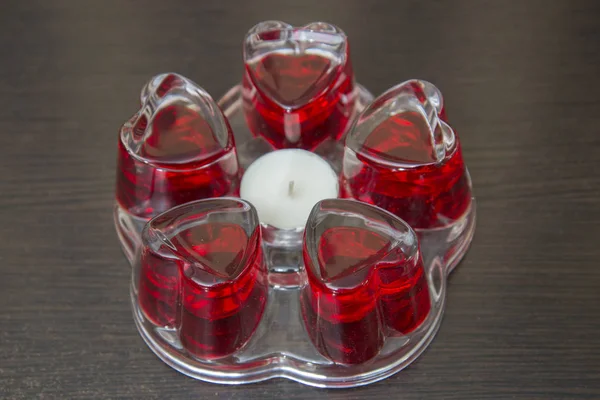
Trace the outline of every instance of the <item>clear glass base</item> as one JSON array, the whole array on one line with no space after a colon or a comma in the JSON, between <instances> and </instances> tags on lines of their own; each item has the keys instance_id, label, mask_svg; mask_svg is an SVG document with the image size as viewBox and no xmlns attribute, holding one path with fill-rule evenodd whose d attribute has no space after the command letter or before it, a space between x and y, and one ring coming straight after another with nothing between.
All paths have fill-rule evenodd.
<instances>
[{"instance_id":1,"label":"clear glass base","mask_svg":"<svg viewBox=\"0 0 600 400\"><path fill-rule=\"evenodd\" d=\"M248 343L233 355L217 360L200 360L182 348L177 330L154 325L139 308L136 284L139 266L134 265L131 289L131 297L136 325L146 343L158 357L171 367L188 376L205 381L224 384L237 384L257 382L273 378L286 378L314 387L337 388L361 386L381 380L407 367L422 353L433 339L440 325L445 305L448 276L467 251L475 230L475 199L462 217L447 227L427 230L416 230L420 243L431 299L431 310L421 325L408 335L388 337L380 353L366 363L351 365L337 364L323 357L312 344L302 319L300 292L307 282L300 248L265 245L265 254L269 270L269 293L266 308L257 329ZM241 89L236 85L219 102L233 128L241 164L245 168L256 158L270 150L264 141L252 137L246 126L241 106ZM147 221L131 216L117 205L114 213L117 230L124 252L133 266L136 251L140 244L140 232ZM338 169L341 164L342 148L340 143L325 142L316 151L325 156ZM359 101L362 109L373 97L359 85Z\"/></svg>"}]
</instances>

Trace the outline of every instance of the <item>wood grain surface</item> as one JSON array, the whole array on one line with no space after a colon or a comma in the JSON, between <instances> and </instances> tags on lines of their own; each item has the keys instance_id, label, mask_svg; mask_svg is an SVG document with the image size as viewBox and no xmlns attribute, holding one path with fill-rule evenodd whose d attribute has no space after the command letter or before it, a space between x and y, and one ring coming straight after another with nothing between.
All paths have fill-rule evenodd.
<instances>
[{"instance_id":1,"label":"wood grain surface","mask_svg":"<svg viewBox=\"0 0 600 400\"><path fill-rule=\"evenodd\" d=\"M600 398L600 2L594 0L428 1L265 0L255 1L49 1L1 1L0 7L0 399L42 398L313 399L514 399ZM217 98L241 78L241 39L252 25L266 19L281 19L296 24L325 19L340 26L349 34L356 76L376 94L408 78L419 77L436 83L445 95L450 122L459 132L478 202L478 225L472 248L450 279L448 304L441 329L431 347L408 369L380 383L353 390L319 390L281 379L238 387L210 385L187 378L164 365L146 348L134 325L129 306L130 270L122 253L111 221L118 128L138 107L139 91L148 78L159 72L175 71L192 78Z\"/></svg>"}]
</instances>

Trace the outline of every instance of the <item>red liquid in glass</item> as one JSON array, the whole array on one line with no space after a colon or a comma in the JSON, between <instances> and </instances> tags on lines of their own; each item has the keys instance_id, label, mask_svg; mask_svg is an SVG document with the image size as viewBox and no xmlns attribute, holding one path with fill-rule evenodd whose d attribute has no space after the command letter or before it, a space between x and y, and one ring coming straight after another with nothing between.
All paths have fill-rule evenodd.
<instances>
[{"instance_id":1,"label":"red liquid in glass","mask_svg":"<svg viewBox=\"0 0 600 400\"><path fill-rule=\"evenodd\" d=\"M183 269L182 286L182 310L179 323L180 338L183 346L191 353L201 358L208 359L219 358L233 353L245 344L252 335L260 320L267 297L267 286L260 242L260 229L256 229L253 235L249 238L242 227L236 224L222 223L210 223L191 228L177 235L171 240L186 261Z\"/></svg>"},{"instance_id":2,"label":"red liquid in glass","mask_svg":"<svg viewBox=\"0 0 600 400\"><path fill-rule=\"evenodd\" d=\"M393 247L389 239L375 232L363 228L349 227L336 227L325 230L318 243L319 279L311 267L306 268L310 284L300 297L308 333L320 352L336 362L351 364L364 362L376 356L382 347L385 335L390 328L407 334L425 319L430 309L429 294L420 259L416 264L404 256L398 247ZM310 265L310 260L305 248L305 262Z\"/></svg>"},{"instance_id":3,"label":"red liquid in glass","mask_svg":"<svg viewBox=\"0 0 600 400\"><path fill-rule=\"evenodd\" d=\"M462 216L467 210L471 201L470 185L458 141L449 157L441 163L436 163L435 153L425 121L414 112L406 112L392 117L385 121L369 134L356 156L362 165L359 171L350 173L345 169L342 175L342 196L355 199L384 208L403 219L414 228L434 228L448 225ZM403 165L399 168L384 164L376 159Z\"/></svg>"},{"instance_id":4,"label":"red liquid in glass","mask_svg":"<svg viewBox=\"0 0 600 400\"><path fill-rule=\"evenodd\" d=\"M193 200L230 195L237 195L239 188L239 170L233 141L223 147L205 119L187 105L175 103L158 110L152 122L151 131L145 139L148 122L143 115L139 118L130 132L124 131L120 133L116 196L119 205L135 217L150 218L173 207Z\"/></svg>"},{"instance_id":5,"label":"red liquid in glass","mask_svg":"<svg viewBox=\"0 0 600 400\"><path fill-rule=\"evenodd\" d=\"M427 316L431 308L431 304L427 280L424 272L423 263L420 254L415 264L408 263L406 269L398 268L383 268L379 269L380 290L379 295L380 304L387 326L392 329L402 334L408 334L421 325Z\"/></svg>"},{"instance_id":6,"label":"red liquid in glass","mask_svg":"<svg viewBox=\"0 0 600 400\"><path fill-rule=\"evenodd\" d=\"M376 356L383 345L384 338L381 326L381 315L373 308L359 319L338 321L321 317L316 310L320 302L324 301L331 296L318 295L305 291L301 297L302 307L307 330L314 344L322 355L337 363L348 364L356 364L365 362ZM350 294L339 298L340 303L354 295ZM357 301L361 299L370 300L363 297L356 297ZM342 306L340 312L349 307Z\"/></svg>"},{"instance_id":7,"label":"red liquid in glass","mask_svg":"<svg viewBox=\"0 0 600 400\"><path fill-rule=\"evenodd\" d=\"M244 108L247 122L253 134L264 138L276 148L300 148L311 150L327 138L339 139L344 133L354 109L354 87L352 66L347 56L345 64L332 65L333 60L324 56L310 53L296 55L273 51L255 61L246 63L246 72L243 80L244 92Z\"/></svg>"},{"instance_id":8,"label":"red liquid in glass","mask_svg":"<svg viewBox=\"0 0 600 400\"><path fill-rule=\"evenodd\" d=\"M242 227L236 224L215 222L194 226L175 235L171 240L171 245L175 248L178 259L167 259L146 249L142 255L138 297L141 308L148 319L157 325L172 328L178 327L182 344L190 353L205 359L219 358L231 354L244 345L252 335L260 320L265 305L268 287L266 281L258 228L249 239Z\"/></svg>"},{"instance_id":9,"label":"red liquid in glass","mask_svg":"<svg viewBox=\"0 0 600 400\"><path fill-rule=\"evenodd\" d=\"M178 263L174 260L165 258L153 252L148 249L144 249L140 261L140 275L138 289L138 300L141 308L147 318L156 325L169 328L174 328L176 323L177 310L179 298L180 284L180 271Z\"/></svg>"}]
</instances>

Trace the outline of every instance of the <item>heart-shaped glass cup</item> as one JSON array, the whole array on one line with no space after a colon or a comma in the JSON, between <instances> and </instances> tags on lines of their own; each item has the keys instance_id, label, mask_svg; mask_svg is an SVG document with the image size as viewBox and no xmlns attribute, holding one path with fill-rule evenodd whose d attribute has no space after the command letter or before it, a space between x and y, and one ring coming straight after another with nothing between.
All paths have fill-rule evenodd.
<instances>
[{"instance_id":1,"label":"heart-shaped glass cup","mask_svg":"<svg viewBox=\"0 0 600 400\"><path fill-rule=\"evenodd\" d=\"M247 33L244 43L244 54L245 72L243 82L243 102L247 123L252 133L265 139L275 148L300 148L311 150L328 138L338 139L344 134L355 107L356 95L353 72L349 56L348 40L345 34L336 26L322 22L314 22L302 27L295 27L280 21L266 21L257 25Z\"/></svg>"},{"instance_id":2,"label":"heart-shaped glass cup","mask_svg":"<svg viewBox=\"0 0 600 400\"><path fill-rule=\"evenodd\" d=\"M382 347L386 337L407 334L418 328L428 315L431 305L428 284L416 234L405 222L383 209L351 200L329 199L316 204L307 223L303 251L308 283L301 295L302 310L307 331L316 348L326 357L337 363L350 364L363 363L376 356Z\"/></svg>"},{"instance_id":3,"label":"heart-shaped glass cup","mask_svg":"<svg viewBox=\"0 0 600 400\"><path fill-rule=\"evenodd\" d=\"M249 340L261 319L268 293L267 274L261 246L261 233L257 213L251 204L236 198L219 198L191 202L172 209L152 219L146 226L142 234L142 247L135 266L134 284L139 306L146 319L157 328L175 330L183 348L191 355L206 360L224 357L238 350Z\"/></svg>"},{"instance_id":4,"label":"heart-shaped glass cup","mask_svg":"<svg viewBox=\"0 0 600 400\"><path fill-rule=\"evenodd\" d=\"M157 75L143 89L141 99L143 108L124 124L120 132L116 200L130 213L138 217L152 217L177 205L193 200L236 194L239 186L239 172L232 133L225 118L215 102L203 89L182 76L173 73Z\"/></svg>"},{"instance_id":5,"label":"heart-shaped glass cup","mask_svg":"<svg viewBox=\"0 0 600 400\"><path fill-rule=\"evenodd\" d=\"M201 88L183 76L168 73L158 75L151 79L141 92L141 109L120 129L116 188L117 214L117 226L127 255L131 260L142 225L151 218L175 206L194 200L239 194L240 172L232 132L226 119L213 99Z\"/></svg>"},{"instance_id":6,"label":"heart-shaped glass cup","mask_svg":"<svg viewBox=\"0 0 600 400\"><path fill-rule=\"evenodd\" d=\"M435 86L425 81L411 80L394 87L377 98L360 115L348 134L344 153L341 183L343 197L354 199L381 207L400 217L416 229L430 229L450 226L466 214L471 206L471 182L464 164L459 141L452 128L446 123L442 97Z\"/></svg>"}]
</instances>

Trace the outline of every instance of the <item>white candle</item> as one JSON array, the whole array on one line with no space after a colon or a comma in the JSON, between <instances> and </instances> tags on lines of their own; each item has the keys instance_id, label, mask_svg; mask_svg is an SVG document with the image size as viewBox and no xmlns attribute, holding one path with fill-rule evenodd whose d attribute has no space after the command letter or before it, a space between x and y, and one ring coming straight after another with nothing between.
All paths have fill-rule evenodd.
<instances>
[{"instance_id":1,"label":"white candle","mask_svg":"<svg viewBox=\"0 0 600 400\"><path fill-rule=\"evenodd\" d=\"M298 149L286 149L267 153L251 164L242 177L240 192L240 197L250 202L257 210L260 222L281 229L291 229L304 228L311 210L318 201L330 198L337 198L339 193L338 177L327 161L313 153Z\"/></svg>"}]
</instances>

